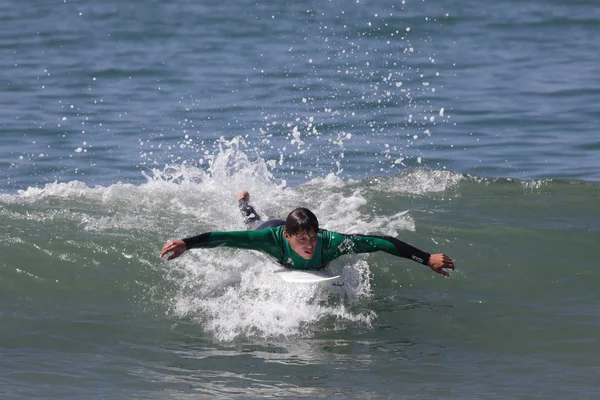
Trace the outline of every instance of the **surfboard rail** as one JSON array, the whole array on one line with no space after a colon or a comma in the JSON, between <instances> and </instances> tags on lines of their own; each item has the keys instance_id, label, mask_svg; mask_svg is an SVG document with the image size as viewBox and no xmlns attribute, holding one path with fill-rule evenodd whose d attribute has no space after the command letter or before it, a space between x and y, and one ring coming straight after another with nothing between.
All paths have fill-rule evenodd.
<instances>
[{"instance_id":1,"label":"surfboard rail","mask_svg":"<svg viewBox=\"0 0 600 400\"><path fill-rule=\"evenodd\" d=\"M301 283L305 284L330 282L337 286L343 286L341 275L330 276L321 271L303 270L297 270L286 268L274 271L280 278L286 282L295 283Z\"/></svg>"}]
</instances>

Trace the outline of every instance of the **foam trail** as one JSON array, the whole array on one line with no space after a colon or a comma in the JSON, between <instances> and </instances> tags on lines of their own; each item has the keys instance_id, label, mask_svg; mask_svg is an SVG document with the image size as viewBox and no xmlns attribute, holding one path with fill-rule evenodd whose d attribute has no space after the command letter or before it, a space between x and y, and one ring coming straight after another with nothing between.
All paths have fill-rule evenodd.
<instances>
[{"instance_id":1,"label":"foam trail","mask_svg":"<svg viewBox=\"0 0 600 400\"><path fill-rule=\"evenodd\" d=\"M354 310L346 304L344 293L332 292L322 286L314 285L300 285L283 282L273 271L280 268L265 256L246 251L212 250L199 251L176 263L176 269L171 269L170 278L178 287L172 303L172 312L178 317L189 317L217 339L223 341L231 341L240 337L265 339L274 337L311 336L315 330L337 328L350 323L370 326L375 313ZM348 293L355 303L368 298L370 291L368 275L352 272L352 266L343 266L343 277L349 281ZM369 268L363 263L362 270Z\"/></svg>"}]
</instances>

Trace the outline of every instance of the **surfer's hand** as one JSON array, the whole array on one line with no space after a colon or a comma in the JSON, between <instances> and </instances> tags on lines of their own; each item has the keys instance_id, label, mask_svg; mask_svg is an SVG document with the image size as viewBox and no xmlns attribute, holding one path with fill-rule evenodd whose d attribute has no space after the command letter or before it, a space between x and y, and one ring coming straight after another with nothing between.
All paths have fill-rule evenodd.
<instances>
[{"instance_id":1,"label":"surfer's hand","mask_svg":"<svg viewBox=\"0 0 600 400\"><path fill-rule=\"evenodd\" d=\"M174 253L167 258L167 260L171 260L178 257L184 253L187 249L186 244L181 240L170 240L165 243L162 249L160 257L161 257L170 252Z\"/></svg>"},{"instance_id":2,"label":"surfer's hand","mask_svg":"<svg viewBox=\"0 0 600 400\"><path fill-rule=\"evenodd\" d=\"M451 258L444 254L440 253L436 254L432 254L429 259L428 266L434 271L445 276L449 276L447 269L454 270L454 264Z\"/></svg>"}]
</instances>

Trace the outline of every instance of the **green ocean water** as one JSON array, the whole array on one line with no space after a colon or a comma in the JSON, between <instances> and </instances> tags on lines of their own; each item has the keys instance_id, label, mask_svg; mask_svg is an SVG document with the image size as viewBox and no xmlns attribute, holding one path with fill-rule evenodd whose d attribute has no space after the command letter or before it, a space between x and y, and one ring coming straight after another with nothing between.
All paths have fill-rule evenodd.
<instances>
[{"instance_id":1,"label":"green ocean water","mask_svg":"<svg viewBox=\"0 0 600 400\"><path fill-rule=\"evenodd\" d=\"M322 398L394 398L401 392L405 398L527 398L594 397L599 327L597 319L596 290L600 277L593 262L598 236L598 185L577 181L550 181L485 180L446 172L415 170L400 175L347 182L333 176L288 190L246 175L246 168L227 177L198 176L176 182L159 173L142 186L123 184L91 188L81 184L57 184L1 197L2 288L3 352L3 388L13 397L69 398L305 397ZM157 256L164 240L216 229L242 229L242 219L236 214L235 189L244 182L261 211L275 215L300 203L315 210L323 227L347 233L373 232L395 235L427 251L445 252L455 259L457 269L449 280L416 263L379 254L344 257L330 266L332 272L341 273L347 285L343 290L286 284L274 273L280 267L258 253L239 250L198 250L168 264Z\"/></svg>"}]
</instances>

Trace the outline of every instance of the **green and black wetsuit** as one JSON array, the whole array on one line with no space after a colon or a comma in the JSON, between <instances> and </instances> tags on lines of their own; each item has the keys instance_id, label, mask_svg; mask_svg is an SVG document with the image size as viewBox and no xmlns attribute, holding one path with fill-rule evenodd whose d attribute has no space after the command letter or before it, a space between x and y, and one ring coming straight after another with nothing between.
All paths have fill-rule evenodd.
<instances>
[{"instance_id":1,"label":"green and black wetsuit","mask_svg":"<svg viewBox=\"0 0 600 400\"><path fill-rule=\"evenodd\" d=\"M317 269L325 267L331 261L345 254L366 253L381 251L397 256L409 259L427 265L431 255L393 237L356 234L348 235L326 230L319 230L317 244L313 255L310 259L306 260L292 250L284 235L284 225L251 231L211 232L204 233L197 236L184 239L187 249L225 247L256 250L264 252L286 267L294 269Z\"/></svg>"}]
</instances>

